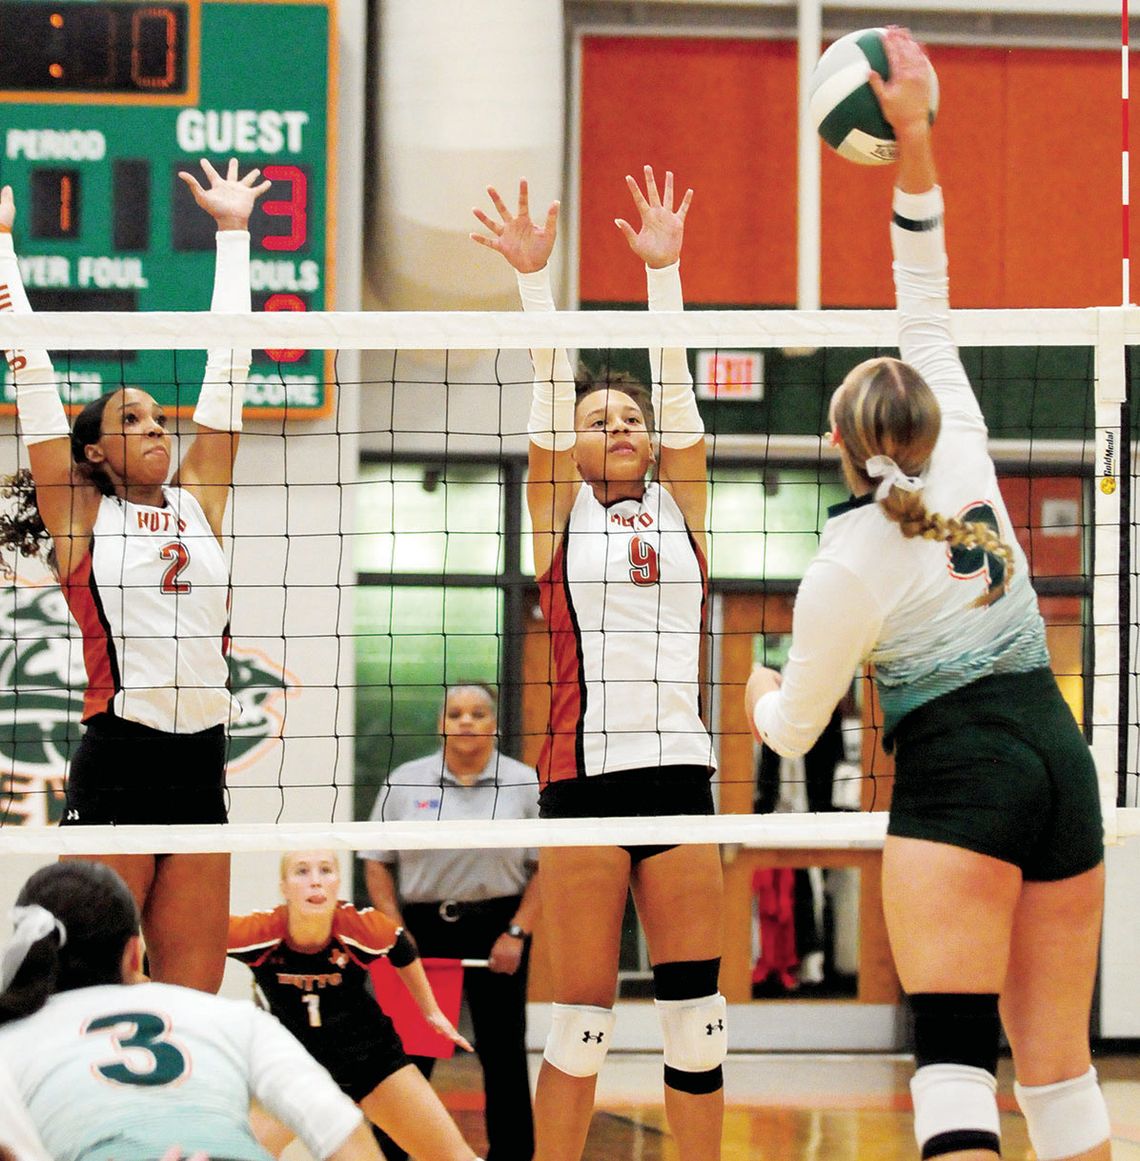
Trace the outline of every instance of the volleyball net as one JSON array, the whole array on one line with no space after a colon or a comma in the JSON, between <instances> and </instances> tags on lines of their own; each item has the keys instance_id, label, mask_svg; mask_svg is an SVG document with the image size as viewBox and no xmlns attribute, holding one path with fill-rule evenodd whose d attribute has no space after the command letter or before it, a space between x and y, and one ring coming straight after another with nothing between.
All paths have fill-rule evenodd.
<instances>
[{"instance_id":1,"label":"volleyball net","mask_svg":"<svg viewBox=\"0 0 1140 1161\"><path fill-rule=\"evenodd\" d=\"M230 678L243 713L230 729L230 825L223 827L57 827L84 689L81 641L51 575L22 559L9 559L13 577L1 585L3 680L0 691L0 851L12 853L483 847L712 841L775 848L872 848L882 843L893 775L869 676L856 673L818 754L796 764L757 749L743 709L743 685L754 661L780 666L787 653L796 585L817 547L829 506L846 497L836 458L824 439L830 393L856 361L897 350L894 311L690 311L683 314L601 311L545 315L468 313L296 314L0 314L0 347L43 346L53 351L65 398L75 402L121 385L142 387L178 412L186 439L205 345L258 350L225 530L232 582ZM448 686L483 682L497 689L500 750L533 765L549 726L549 640L539 611L525 498L531 347L572 349L587 368L648 375L647 348L687 346L709 439L709 621L702 676L703 704L718 757L715 818L367 822L392 768L439 749L439 714ZM1040 598L1054 671L1096 755L1109 840L1140 832L1140 714L1130 345L1140 343L1140 310L956 311L955 332L984 411L1005 495ZM27 464L11 419L0 462L5 472ZM439 792L438 781L423 787L426 816Z\"/></svg>"}]
</instances>

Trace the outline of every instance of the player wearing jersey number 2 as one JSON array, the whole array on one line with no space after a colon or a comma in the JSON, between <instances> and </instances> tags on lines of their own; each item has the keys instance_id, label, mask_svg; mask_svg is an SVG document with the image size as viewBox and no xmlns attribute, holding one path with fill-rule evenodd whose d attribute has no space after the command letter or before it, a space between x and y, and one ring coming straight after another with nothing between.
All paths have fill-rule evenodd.
<instances>
[{"instance_id":1,"label":"player wearing jersey number 2","mask_svg":"<svg viewBox=\"0 0 1140 1161\"><path fill-rule=\"evenodd\" d=\"M897 769L883 861L883 902L892 952L913 1013L917 1071L912 1082L916 1136L924 1158L992 1161L1001 1148L995 1086L1001 1017L1013 1054L1017 1095L1038 1161L1106 1161L1110 1154L1108 1117L1089 1054L1089 1021L1103 902L1103 842L1096 776L1090 752L1050 670L1043 621L988 452L986 426L951 336L942 201L931 144L929 71L922 49L900 28L885 34L890 81L871 80L900 148L891 230L902 359L876 358L854 368L831 398L832 437L854 499L834 509L797 594L790 654L782 676L758 667L748 684L747 707L758 738L785 756L801 754L812 745L861 662L871 661Z\"/></svg>"},{"instance_id":2,"label":"player wearing jersey number 2","mask_svg":"<svg viewBox=\"0 0 1140 1161\"><path fill-rule=\"evenodd\" d=\"M0 542L26 555L47 557L82 635L87 684L83 710L84 736L69 766L64 825L225 823L226 727L238 709L228 690L229 576L220 536L233 476L250 351L211 350L194 415L198 429L169 485L172 443L164 410L148 392L129 386L102 396L83 409L70 430L47 350L23 349L4 352L16 382L17 410L31 468L8 482L23 502L15 515L0 517ZM129 885L142 914L150 974L154 979L217 991L224 970L230 858L223 854L105 855ZM204 160L205 188L188 172L180 175L217 225L217 260L212 307L215 311L250 311L248 221L256 200L270 186L254 171L239 179L235 160L223 178ZM12 242L15 209L10 187L0 192L0 309L30 311Z\"/></svg>"}]
</instances>

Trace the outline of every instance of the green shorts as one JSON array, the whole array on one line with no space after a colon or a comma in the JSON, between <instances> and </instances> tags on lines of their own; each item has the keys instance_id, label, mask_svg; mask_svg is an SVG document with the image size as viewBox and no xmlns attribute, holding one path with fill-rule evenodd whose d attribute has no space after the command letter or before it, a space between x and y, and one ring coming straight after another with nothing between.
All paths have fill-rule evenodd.
<instances>
[{"instance_id":1,"label":"green shorts","mask_svg":"<svg viewBox=\"0 0 1140 1161\"><path fill-rule=\"evenodd\" d=\"M891 835L943 842L1018 865L1027 881L1054 881L1095 868L1103 858L1103 830L1095 768L1089 748L1049 669L986 677L919 707L901 720L895 733L896 774L888 830Z\"/></svg>"}]
</instances>

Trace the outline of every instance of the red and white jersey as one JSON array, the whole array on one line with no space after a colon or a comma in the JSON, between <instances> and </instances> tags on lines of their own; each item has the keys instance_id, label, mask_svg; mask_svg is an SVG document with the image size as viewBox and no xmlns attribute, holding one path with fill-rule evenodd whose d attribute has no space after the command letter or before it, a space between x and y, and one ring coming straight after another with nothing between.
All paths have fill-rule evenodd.
<instances>
[{"instance_id":1,"label":"red and white jersey","mask_svg":"<svg viewBox=\"0 0 1140 1161\"><path fill-rule=\"evenodd\" d=\"M229 575L224 553L197 500L184 488L164 487L165 507L144 506L106 495L101 501L88 552L61 587L82 635L88 683L83 718L104 712L168 733L194 733L227 722L240 712L228 689Z\"/></svg>"},{"instance_id":2,"label":"red and white jersey","mask_svg":"<svg viewBox=\"0 0 1140 1161\"><path fill-rule=\"evenodd\" d=\"M649 484L640 500L628 499L604 506L588 485L581 486L550 569L539 581L542 607L552 635L552 693L549 731L538 766L541 783L636 768L678 765L716 766L711 741L700 716L699 669L707 579L706 563L673 497L657 483Z\"/></svg>"}]
</instances>

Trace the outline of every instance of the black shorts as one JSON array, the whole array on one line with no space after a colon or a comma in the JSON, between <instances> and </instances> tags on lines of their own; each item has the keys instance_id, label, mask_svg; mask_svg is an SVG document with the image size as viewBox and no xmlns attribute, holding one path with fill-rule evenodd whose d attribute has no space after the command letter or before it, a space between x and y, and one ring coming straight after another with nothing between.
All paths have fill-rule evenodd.
<instances>
[{"instance_id":1,"label":"black shorts","mask_svg":"<svg viewBox=\"0 0 1140 1161\"><path fill-rule=\"evenodd\" d=\"M645 817L679 815L712 815L715 811L711 786L712 771L708 767L692 765L638 768L549 782L539 794L540 818L572 818ZM673 849L676 844L623 846L635 864L646 858Z\"/></svg>"},{"instance_id":2,"label":"black shorts","mask_svg":"<svg viewBox=\"0 0 1140 1161\"><path fill-rule=\"evenodd\" d=\"M85 722L85 733L70 763L64 815L60 825L218 823L227 822L225 791L226 736L222 725L194 734L171 734L106 714L98 714Z\"/></svg>"},{"instance_id":3,"label":"black shorts","mask_svg":"<svg viewBox=\"0 0 1140 1161\"><path fill-rule=\"evenodd\" d=\"M1103 830L1096 773L1089 748L1049 669L1027 673L990 676L929 702L904 717L896 731L896 770L888 834L943 842L1018 865L1027 881L1055 881L1088 871L1103 859Z\"/></svg>"},{"instance_id":4,"label":"black shorts","mask_svg":"<svg viewBox=\"0 0 1140 1161\"><path fill-rule=\"evenodd\" d=\"M390 1018L376 1004L374 1012L354 1014L351 1029L339 1021L320 1029L291 1029L316 1061L326 1068L343 1092L355 1102L359 1103L387 1078L411 1063Z\"/></svg>"}]
</instances>

